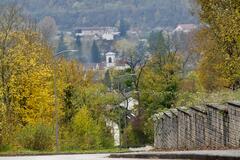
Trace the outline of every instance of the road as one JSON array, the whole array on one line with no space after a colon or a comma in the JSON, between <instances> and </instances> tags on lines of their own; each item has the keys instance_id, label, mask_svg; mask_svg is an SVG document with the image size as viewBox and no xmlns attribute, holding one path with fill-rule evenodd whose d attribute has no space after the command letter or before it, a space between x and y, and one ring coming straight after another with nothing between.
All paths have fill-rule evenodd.
<instances>
[{"instance_id":1,"label":"road","mask_svg":"<svg viewBox=\"0 0 240 160\"><path fill-rule=\"evenodd\" d=\"M109 154L84 154L80 155L65 155L49 156L31 156L15 157L0 157L0 160L140 160L138 159L129 159L123 158L116 159L108 158ZM140 159L143 160L145 159Z\"/></svg>"},{"instance_id":2,"label":"road","mask_svg":"<svg viewBox=\"0 0 240 160\"><path fill-rule=\"evenodd\" d=\"M162 152L143 152L121 153L111 154L111 157L116 158L152 158L152 157L161 159L162 158L173 158L186 159L184 158L191 159L211 159L217 160L215 159L224 160L240 160L240 150L196 150L192 151L180 151Z\"/></svg>"}]
</instances>

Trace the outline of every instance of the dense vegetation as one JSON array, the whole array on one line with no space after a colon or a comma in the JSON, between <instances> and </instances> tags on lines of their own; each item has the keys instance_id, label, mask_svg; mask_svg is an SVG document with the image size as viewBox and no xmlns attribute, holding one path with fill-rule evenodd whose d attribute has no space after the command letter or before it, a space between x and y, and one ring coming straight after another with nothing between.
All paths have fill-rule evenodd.
<instances>
[{"instance_id":1,"label":"dense vegetation","mask_svg":"<svg viewBox=\"0 0 240 160\"><path fill-rule=\"evenodd\" d=\"M27 12L31 14L35 18L39 20L46 16L51 16L55 18L58 25L63 29L73 29L79 26L114 26L119 25L119 21L122 19L126 19L132 27L147 28L152 28L166 26L170 26L174 27L180 23L192 23L196 22L196 18L191 15L189 11L189 5L188 0L131 0L65 0L18 0L17 2L21 4L26 8ZM1 3L8 3L15 0L1 0L0 4Z\"/></svg>"},{"instance_id":2,"label":"dense vegetation","mask_svg":"<svg viewBox=\"0 0 240 160\"><path fill-rule=\"evenodd\" d=\"M0 150L5 150L11 148L12 150L25 149L31 150L50 151L54 149L56 136L55 131L58 123L59 143L62 150L96 149L113 147L113 138L110 133L110 129L106 125L105 121L106 115L105 105L113 103L115 100L114 95L108 95L106 88L100 83L94 81L95 73L92 71L85 71L82 65L74 61L67 61L62 58L55 57L50 46L44 42L40 35L36 30L34 23L27 20L18 7L14 6L9 6L2 9L0 13L0 21L1 25L0 30L0 76L1 74L0 89L1 100L0 107Z\"/></svg>"}]
</instances>

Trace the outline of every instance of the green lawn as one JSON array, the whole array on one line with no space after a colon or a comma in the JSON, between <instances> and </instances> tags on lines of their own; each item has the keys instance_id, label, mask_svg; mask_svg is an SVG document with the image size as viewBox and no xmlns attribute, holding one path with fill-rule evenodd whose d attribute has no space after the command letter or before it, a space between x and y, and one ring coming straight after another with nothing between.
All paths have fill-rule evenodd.
<instances>
[{"instance_id":1,"label":"green lawn","mask_svg":"<svg viewBox=\"0 0 240 160\"><path fill-rule=\"evenodd\" d=\"M111 149L107 149L91 150L76 150L64 151L60 151L57 153L54 151L50 152L46 151L38 151L24 150L8 151L0 152L0 156L7 156L24 155L47 155L64 154L89 154L106 153L114 153L129 152L129 150L124 148L113 148Z\"/></svg>"}]
</instances>

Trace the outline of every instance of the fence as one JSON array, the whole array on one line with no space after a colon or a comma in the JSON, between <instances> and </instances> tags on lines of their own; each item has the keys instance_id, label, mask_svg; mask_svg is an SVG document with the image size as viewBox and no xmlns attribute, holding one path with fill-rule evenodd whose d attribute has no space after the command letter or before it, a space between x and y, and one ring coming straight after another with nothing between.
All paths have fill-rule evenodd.
<instances>
[{"instance_id":1,"label":"fence","mask_svg":"<svg viewBox=\"0 0 240 160\"><path fill-rule=\"evenodd\" d=\"M198 149L210 149L233 148L240 148L240 102L229 102L224 105L210 104L203 106L194 107L188 108L184 108L170 109L169 111L154 115L154 125L155 131L154 136L155 140L154 144L156 148L165 150Z\"/></svg>"}]
</instances>

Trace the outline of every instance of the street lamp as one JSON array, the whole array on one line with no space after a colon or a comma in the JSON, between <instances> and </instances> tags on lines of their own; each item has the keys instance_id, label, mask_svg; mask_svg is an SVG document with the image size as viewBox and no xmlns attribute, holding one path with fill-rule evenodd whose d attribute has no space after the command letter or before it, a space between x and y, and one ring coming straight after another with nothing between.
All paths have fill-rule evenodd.
<instances>
[{"instance_id":1,"label":"street lamp","mask_svg":"<svg viewBox=\"0 0 240 160\"><path fill-rule=\"evenodd\" d=\"M55 61L54 62L54 97L55 113L55 121L56 119L55 129L56 145L56 152L60 151L59 150L59 131L58 116L58 108L57 93L56 77L57 73L57 65ZM72 52L76 52L79 50L65 50L55 53L54 57L57 57L65 53Z\"/></svg>"}]
</instances>

